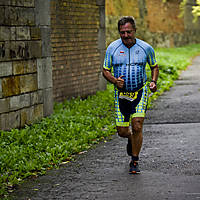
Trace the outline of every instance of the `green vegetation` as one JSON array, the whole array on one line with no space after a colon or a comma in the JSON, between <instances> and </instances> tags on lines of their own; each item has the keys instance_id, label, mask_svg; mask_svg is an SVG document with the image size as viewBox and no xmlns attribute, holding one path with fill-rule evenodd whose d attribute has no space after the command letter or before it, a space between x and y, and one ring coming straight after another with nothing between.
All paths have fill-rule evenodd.
<instances>
[{"instance_id":1,"label":"green vegetation","mask_svg":"<svg viewBox=\"0 0 200 200\"><path fill-rule=\"evenodd\" d=\"M6 191L10 191L25 178L42 174L47 170L53 167L59 167L59 164L68 162L73 159L75 154L88 150L92 146L107 137L115 133L115 128L113 106L113 89L112 85L108 85L108 89L105 91L97 92L97 94L93 96L89 96L87 99L83 100L79 98L66 101L63 103L55 104L54 113L51 117L44 119L37 123L20 130L14 129L9 132L4 131L0 131L0 167L1 171L0 182L0 195L6 194ZM199 53L200 45L191 45L187 47L163 49L157 49L158 64L160 65L160 77L158 83L159 91L154 94L151 98L151 101L168 89L172 86L174 80L178 78L179 72L187 67L191 61L191 57Z\"/></svg>"},{"instance_id":2,"label":"green vegetation","mask_svg":"<svg viewBox=\"0 0 200 200\"><path fill-rule=\"evenodd\" d=\"M198 19L199 16L200 18L200 0L196 0L196 5L192 6L192 13L194 17L193 22L195 23ZM182 0L180 4L180 8L181 12L179 16L182 17L184 16L185 11L185 7L187 4L188 2L189 4L188 0ZM164 4L165 3L170 0L162 0Z\"/></svg>"},{"instance_id":3,"label":"green vegetation","mask_svg":"<svg viewBox=\"0 0 200 200\"><path fill-rule=\"evenodd\" d=\"M159 68L159 77L157 85L158 85L158 91L151 97L149 102L150 102L149 106L152 106L151 102L154 100L165 91L170 89L169 88L173 85L173 81L177 79L178 78L181 71L181 70L185 70L190 63L192 58L197 55L200 55L200 44L196 44L192 45L189 45L184 47L174 48L160 48L156 49L156 57L158 62ZM149 68L147 65L148 77L151 77Z\"/></svg>"},{"instance_id":4,"label":"green vegetation","mask_svg":"<svg viewBox=\"0 0 200 200\"><path fill-rule=\"evenodd\" d=\"M9 132L1 131L0 134L0 161L1 177L0 175L1 194L5 192L4 188L8 187L12 192L13 187L26 177L31 176L36 176L45 173L46 170L54 167L58 167L60 163L69 161L73 159L73 155L86 150L104 138L114 133L113 98L112 88L103 92L99 92L94 96L88 97L86 101L79 98L70 100L63 103L55 104L54 113L51 117L42 119L44 120L31 126L27 126L22 130L14 129Z\"/></svg>"},{"instance_id":5,"label":"green vegetation","mask_svg":"<svg viewBox=\"0 0 200 200\"><path fill-rule=\"evenodd\" d=\"M193 10L192 11L194 18L193 22L196 22L200 16L200 0L196 0L196 4L198 4L196 6L192 6Z\"/></svg>"}]
</instances>

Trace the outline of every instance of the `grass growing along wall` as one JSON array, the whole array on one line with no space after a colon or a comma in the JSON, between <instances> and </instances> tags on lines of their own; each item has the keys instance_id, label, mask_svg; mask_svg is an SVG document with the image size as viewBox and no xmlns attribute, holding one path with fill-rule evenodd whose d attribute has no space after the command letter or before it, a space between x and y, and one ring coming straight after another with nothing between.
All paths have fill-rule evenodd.
<instances>
[{"instance_id":1,"label":"grass growing along wall","mask_svg":"<svg viewBox=\"0 0 200 200\"><path fill-rule=\"evenodd\" d=\"M114 133L113 98L112 92L109 89L103 92L98 92L93 96L89 96L85 101L79 98L54 105L54 114L50 117L42 119L39 123L36 123L31 126L27 126L23 129L19 130L17 129L13 129L9 132L3 131L0 132L0 168L1 172L0 181L0 194L4 194L7 187L12 191L13 187L25 178L29 176L33 176L45 173L46 170L59 165L61 162L70 160L72 155L88 149L94 144L106 137Z\"/></svg>"},{"instance_id":2,"label":"grass growing along wall","mask_svg":"<svg viewBox=\"0 0 200 200\"><path fill-rule=\"evenodd\" d=\"M31 126L27 126L22 130L13 129L9 132L4 131L0 131L0 169L1 173L0 178L0 195L5 195L8 188L10 192L16 184L18 184L27 177L34 175L44 174L47 169L57 166L64 161L69 161L74 154L89 149L92 145L97 143L104 138L115 133L113 88L110 84L107 90L99 92L95 95L83 100L79 98L54 105L54 114L50 117L42 119L41 121ZM190 63L192 57L200 53L200 45L189 45L189 46L178 48L168 48L156 49L157 60L160 67L160 74L158 82L158 91L151 97L151 101L170 88L173 84L173 80L177 79L180 71L185 69ZM150 71L147 65L148 77L150 77Z\"/></svg>"}]
</instances>

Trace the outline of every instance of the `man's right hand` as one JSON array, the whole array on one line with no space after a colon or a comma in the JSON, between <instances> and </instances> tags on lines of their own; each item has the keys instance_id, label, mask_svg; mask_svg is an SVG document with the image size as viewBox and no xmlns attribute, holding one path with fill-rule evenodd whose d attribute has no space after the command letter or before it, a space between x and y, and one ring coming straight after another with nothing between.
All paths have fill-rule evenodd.
<instances>
[{"instance_id":1,"label":"man's right hand","mask_svg":"<svg viewBox=\"0 0 200 200\"><path fill-rule=\"evenodd\" d=\"M121 79L125 76L123 75L122 75L116 79L116 83L115 84L118 88L122 89L124 85L124 79Z\"/></svg>"}]
</instances>

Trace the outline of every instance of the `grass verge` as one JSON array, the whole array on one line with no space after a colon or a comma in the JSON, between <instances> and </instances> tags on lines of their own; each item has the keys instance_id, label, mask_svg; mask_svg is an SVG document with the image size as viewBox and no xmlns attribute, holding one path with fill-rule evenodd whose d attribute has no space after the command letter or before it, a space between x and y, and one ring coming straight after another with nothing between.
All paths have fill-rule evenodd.
<instances>
[{"instance_id":1,"label":"grass verge","mask_svg":"<svg viewBox=\"0 0 200 200\"><path fill-rule=\"evenodd\" d=\"M36 123L31 126L27 126L21 130L13 129L8 132L4 131L0 131L0 168L1 172L0 181L0 195L4 196L13 191L14 187L28 177L43 174L49 169L59 166L60 163L70 161L73 155L85 150L89 149L92 145L97 143L104 138L115 133L114 114L113 109L113 89L112 85L108 85L108 90L99 92L93 96L89 96L85 101L79 98L70 100L59 104L55 104L54 110L54 114L50 117L42 119L39 123ZM200 53L199 51L200 45L191 45L179 48L156 49L158 61L160 68L160 74L158 82L158 91L150 99L151 105L154 100L165 91L169 89L173 84L173 80L177 79L181 70L184 70L191 63L191 58ZM148 77L150 77L150 72L147 67Z\"/></svg>"},{"instance_id":2,"label":"grass verge","mask_svg":"<svg viewBox=\"0 0 200 200\"><path fill-rule=\"evenodd\" d=\"M192 60L195 56L200 55L200 44L195 44L191 45L188 45L183 47L175 48L160 48L156 49L156 54L157 60L159 67L159 78L157 84L158 88L157 92L154 93L149 100L149 107L151 107L154 100L163 93L163 92L168 90L173 86L174 80L178 79L179 76L181 71L186 69L191 63ZM150 76L150 71L148 65L147 67L147 72L149 78Z\"/></svg>"}]
</instances>

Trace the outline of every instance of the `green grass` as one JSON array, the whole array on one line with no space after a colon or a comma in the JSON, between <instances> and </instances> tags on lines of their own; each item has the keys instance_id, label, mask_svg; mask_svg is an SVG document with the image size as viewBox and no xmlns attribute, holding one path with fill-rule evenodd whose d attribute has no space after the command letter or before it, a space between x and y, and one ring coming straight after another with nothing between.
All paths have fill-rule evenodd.
<instances>
[{"instance_id":1,"label":"green grass","mask_svg":"<svg viewBox=\"0 0 200 200\"><path fill-rule=\"evenodd\" d=\"M53 167L58 167L60 163L69 161L73 159L73 155L86 150L105 138L115 133L113 97L113 89L112 85L108 85L108 89L105 91L97 92L97 94L93 96L89 96L87 99L83 100L79 98L64 102L59 104L55 104L54 113L51 117L42 119L39 123L34 124L31 126L27 126L21 130L13 129L9 132L5 131L0 131L0 168L1 172L0 181L0 195L5 195L8 191L12 191L14 186L22 182L25 178L42 174ZM157 57L160 68L160 76L158 82L158 91L151 98L151 102L166 90L168 90L173 84L173 80L177 79L180 71L185 69L190 63L192 57L200 53L200 45L192 45L181 48L157 49ZM150 77L150 72L148 69L148 77Z\"/></svg>"},{"instance_id":2,"label":"green grass","mask_svg":"<svg viewBox=\"0 0 200 200\"><path fill-rule=\"evenodd\" d=\"M156 51L156 56L159 67L159 77L157 85L158 85L158 90L150 99L149 103L149 107L152 106L152 102L160 95L165 91L169 90L172 85L173 87L174 80L176 80L179 76L181 71L186 69L189 64L190 66L193 57L199 55L200 55L200 44L194 44L192 45L188 45L183 47L175 48L157 48ZM150 71L148 65L147 67L148 79L150 79Z\"/></svg>"},{"instance_id":3,"label":"green grass","mask_svg":"<svg viewBox=\"0 0 200 200\"><path fill-rule=\"evenodd\" d=\"M71 160L73 155L86 150L104 138L114 133L115 133L114 126L113 97L113 93L111 88L103 92L97 92L97 94L93 96L89 96L86 101L79 98L63 102L65 103L55 104L54 113L51 117L45 118L38 123L28 126L21 130L13 129L10 132L0 131L1 138L0 143L0 164L1 174L0 178L1 194L5 193L5 189L8 185L12 192L13 187L27 177L42 174L44 174L46 170L59 165L62 162Z\"/></svg>"}]
</instances>

